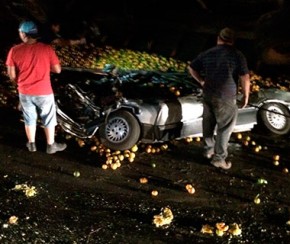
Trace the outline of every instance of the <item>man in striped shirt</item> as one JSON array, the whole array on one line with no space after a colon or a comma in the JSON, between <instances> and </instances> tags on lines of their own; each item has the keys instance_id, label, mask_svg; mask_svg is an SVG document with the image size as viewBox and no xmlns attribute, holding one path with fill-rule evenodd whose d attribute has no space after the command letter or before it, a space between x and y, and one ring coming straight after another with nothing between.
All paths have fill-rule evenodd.
<instances>
[{"instance_id":1,"label":"man in striped shirt","mask_svg":"<svg viewBox=\"0 0 290 244\"><path fill-rule=\"evenodd\" d=\"M238 111L238 107L236 103L236 98L239 82L242 88L243 98L241 102L241 107L245 107L248 102L250 90L250 80L249 71L246 59L242 52L234 47L235 35L234 31L227 27L219 32L217 39L217 45L201 53L189 64L188 68L189 72L194 79L200 83L203 88L203 131L204 153L204 157L211 159L211 164L218 168L227 169L231 169L231 162L226 161L228 154L228 143L232 132L236 122Z\"/></svg>"}]
</instances>

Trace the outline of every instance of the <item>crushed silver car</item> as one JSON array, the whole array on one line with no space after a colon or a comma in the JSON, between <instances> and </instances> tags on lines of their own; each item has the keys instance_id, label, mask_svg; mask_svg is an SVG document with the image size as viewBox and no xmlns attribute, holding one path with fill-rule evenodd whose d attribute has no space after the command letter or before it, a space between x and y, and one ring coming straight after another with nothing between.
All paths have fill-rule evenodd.
<instances>
[{"instance_id":1,"label":"crushed silver car","mask_svg":"<svg viewBox=\"0 0 290 244\"><path fill-rule=\"evenodd\" d=\"M58 122L63 130L79 138L91 138L96 135L104 145L113 150L124 150L129 149L137 143L160 143L175 139L180 139L188 137L202 137L202 115L203 111L202 98L202 90L194 80L186 73L150 71L137 70L116 72L111 70L106 71L100 70L64 67L61 74L52 74L52 81L56 97ZM272 133L283 135L290 133L290 92L270 88L251 93L248 107L239 110L238 118L234 132L243 132L252 130L255 125L260 125ZM242 97L238 96L237 101Z\"/></svg>"}]
</instances>

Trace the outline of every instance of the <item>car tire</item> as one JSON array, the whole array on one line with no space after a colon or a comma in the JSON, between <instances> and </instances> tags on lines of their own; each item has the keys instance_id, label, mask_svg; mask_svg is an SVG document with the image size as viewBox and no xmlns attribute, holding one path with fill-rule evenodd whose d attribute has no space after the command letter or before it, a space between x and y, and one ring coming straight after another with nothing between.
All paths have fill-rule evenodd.
<instances>
[{"instance_id":1,"label":"car tire","mask_svg":"<svg viewBox=\"0 0 290 244\"><path fill-rule=\"evenodd\" d=\"M279 135L285 135L289 133L290 131L290 115L289 111L283 104L275 103L267 103L260 108L259 113L259 118L262 125L272 133Z\"/></svg>"},{"instance_id":2,"label":"car tire","mask_svg":"<svg viewBox=\"0 0 290 244\"><path fill-rule=\"evenodd\" d=\"M139 123L135 116L131 113L125 110L118 110L118 111L111 113L108 117L105 124L101 125L99 132L101 143L108 148L115 150L126 150L132 148L139 140L141 131Z\"/></svg>"}]
</instances>

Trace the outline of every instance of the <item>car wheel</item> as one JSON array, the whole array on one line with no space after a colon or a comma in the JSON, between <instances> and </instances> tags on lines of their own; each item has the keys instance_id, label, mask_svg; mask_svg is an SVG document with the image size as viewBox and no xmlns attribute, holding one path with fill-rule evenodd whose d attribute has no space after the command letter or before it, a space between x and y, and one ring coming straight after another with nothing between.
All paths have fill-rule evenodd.
<instances>
[{"instance_id":1,"label":"car wheel","mask_svg":"<svg viewBox=\"0 0 290 244\"><path fill-rule=\"evenodd\" d=\"M125 110L119 110L109 115L106 123L100 127L100 131L99 131L101 143L105 146L113 150L124 150L129 149L135 145L138 141L140 137L140 130L141 132L140 126L136 118L129 112Z\"/></svg>"},{"instance_id":2,"label":"car wheel","mask_svg":"<svg viewBox=\"0 0 290 244\"><path fill-rule=\"evenodd\" d=\"M290 115L289 111L284 105L277 103L268 103L263 106L260 110L260 119L262 123L269 131L278 135L284 135L289 133L290 131Z\"/></svg>"}]
</instances>

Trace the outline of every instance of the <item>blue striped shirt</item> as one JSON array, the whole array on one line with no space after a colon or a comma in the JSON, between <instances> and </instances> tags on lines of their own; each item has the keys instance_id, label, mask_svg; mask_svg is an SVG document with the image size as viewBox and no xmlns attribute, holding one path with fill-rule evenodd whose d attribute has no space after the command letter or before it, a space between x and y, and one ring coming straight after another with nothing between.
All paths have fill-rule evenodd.
<instances>
[{"instance_id":1,"label":"blue striped shirt","mask_svg":"<svg viewBox=\"0 0 290 244\"><path fill-rule=\"evenodd\" d=\"M232 46L228 45L218 45L205 51L198 55L196 59L191 62L190 67L199 73L203 78L205 82L203 89L205 95L215 96L219 98L234 98L236 95L238 86L239 76L249 73L246 59L242 52Z\"/></svg>"}]
</instances>

